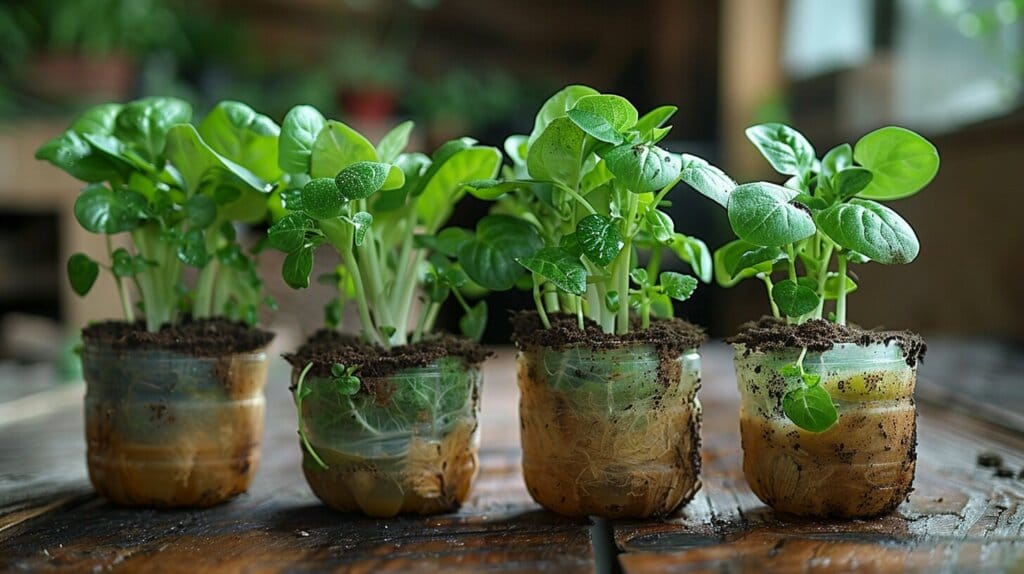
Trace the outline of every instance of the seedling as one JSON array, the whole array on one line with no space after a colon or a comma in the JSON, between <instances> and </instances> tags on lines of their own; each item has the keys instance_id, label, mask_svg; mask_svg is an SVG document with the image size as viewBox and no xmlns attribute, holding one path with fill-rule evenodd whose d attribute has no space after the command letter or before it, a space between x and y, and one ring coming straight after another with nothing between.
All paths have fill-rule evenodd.
<instances>
[{"instance_id":1,"label":"seedling","mask_svg":"<svg viewBox=\"0 0 1024 574\"><path fill-rule=\"evenodd\" d=\"M83 113L63 134L43 144L35 157L48 161L87 184L75 202L74 211L78 223L89 232L106 235L107 261L101 266L113 274L126 322L135 322L131 285L136 286L138 310L144 315L148 331L156 331L165 323L176 323L186 313L197 319L218 316L255 323L261 303L274 304L266 297L252 257L236 241L234 223L261 221L266 213L266 195L280 174L274 162L279 128L273 121L239 102L220 102L197 127L191 125L192 109L189 103L175 98L148 98L125 104L102 104ZM82 297L89 292L99 275L101 263L80 252L68 260L67 269L73 291ZM183 283L185 266L199 270L193 285ZM130 235L129 247L114 247L113 237L123 233Z\"/></svg>"},{"instance_id":2,"label":"seedling","mask_svg":"<svg viewBox=\"0 0 1024 574\"><path fill-rule=\"evenodd\" d=\"M403 153L414 124L408 121L391 130L375 147L359 133L341 122L329 121L311 106L296 106L285 117L280 137L279 165L288 175L274 209L279 218L267 233L270 244L287 253L282 272L286 282L295 289L309 286L314 251L324 245L336 251L342 261L334 273L322 279L337 286L338 296L326 309L326 324L338 327L345 304L355 303L363 341L389 348L419 341L432 330L441 306L452 294L466 313L459 323L465 336L479 340L486 322L487 308L483 300L471 306L465 294L475 289L458 263L446 256L448 246L436 237L464 194L463 182L496 176L501 160L500 151L464 137L444 144L429 157L421 153ZM418 295L417 288L422 288L424 306L414 321L413 305Z\"/></svg>"},{"instance_id":3,"label":"seedling","mask_svg":"<svg viewBox=\"0 0 1024 574\"><path fill-rule=\"evenodd\" d=\"M513 164L505 167L502 179L474 181L466 187L479 198L496 200L491 214L481 219L475 231L448 229L437 240L452 245L460 263L472 280L489 289L532 288L536 308L544 325L550 327L548 313L574 313L582 330L585 317L595 321L606 333L628 333L632 311L647 328L651 318L672 316L672 300L684 301L691 296L699 281L693 276L660 269L666 251L688 264L705 283L712 278L711 254L701 240L676 232L673 221L664 209L671 204L665 199L681 180L707 194L726 196L736 184L729 177L700 158L672 153L657 145L672 129L664 125L677 109L664 105L640 117L632 104L620 96L601 94L586 86L573 85L555 94L539 109L532 134L510 136L504 147Z\"/></svg>"},{"instance_id":4,"label":"seedling","mask_svg":"<svg viewBox=\"0 0 1024 574\"><path fill-rule=\"evenodd\" d=\"M703 194L727 209L729 223L738 238L714 252L716 281L726 288L750 277L764 283L773 315L792 324L823 318L845 325L847 321L847 295L858 287L849 266L872 261L886 265L910 263L919 255L919 240L910 225L894 211L880 202L913 196L934 178L940 161L935 147L917 133L898 127L885 127L865 135L853 147L842 143L818 159L812 145L797 131L782 124L765 124L751 127L745 133L776 171L789 177L783 186L762 182L739 185L729 194ZM832 427L838 414L827 391L819 385L820 376L804 371L805 348L796 362L779 370L792 383L783 401L784 412L797 426L817 433ZM825 314L826 303L834 301L834 312Z\"/></svg>"}]
</instances>

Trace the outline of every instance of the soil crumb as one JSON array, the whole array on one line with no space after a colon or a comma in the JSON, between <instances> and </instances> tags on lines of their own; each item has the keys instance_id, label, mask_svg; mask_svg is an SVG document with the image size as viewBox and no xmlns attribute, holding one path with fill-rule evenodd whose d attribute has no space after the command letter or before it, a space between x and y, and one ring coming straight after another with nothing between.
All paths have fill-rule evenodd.
<instances>
[{"instance_id":1,"label":"soil crumb","mask_svg":"<svg viewBox=\"0 0 1024 574\"><path fill-rule=\"evenodd\" d=\"M404 369L423 367L443 357L460 357L469 365L479 365L494 353L475 342L449 334L439 334L416 343L387 349L366 343L354 335L343 334L332 330L322 329L313 334L295 353L284 354L284 358L294 367L301 368L310 363L314 365L310 372L313 376L328 377L332 365L336 363L348 366L359 365L357 376L364 378L384 377Z\"/></svg>"},{"instance_id":2,"label":"soil crumb","mask_svg":"<svg viewBox=\"0 0 1024 574\"><path fill-rule=\"evenodd\" d=\"M117 351L152 350L165 350L200 357L216 357L256 351L266 347L274 337L273 333L249 326L242 322L231 321L221 318L195 320L187 319L178 324L165 324L156 332L148 332L143 321L132 323L121 321L108 321L91 324L83 329L82 338L86 344L107 346Z\"/></svg>"},{"instance_id":3,"label":"soil crumb","mask_svg":"<svg viewBox=\"0 0 1024 574\"><path fill-rule=\"evenodd\" d=\"M707 338L702 329L681 319L652 319L649 328L642 329L638 318L633 321L630 332L622 335L604 333L595 321L585 319L584 330L579 329L576 315L554 314L549 315L551 328L544 328L537 311L522 311L511 314L511 322L513 329L512 340L520 350L526 350L539 347L555 349L582 346L594 349L611 349L633 344L650 345L658 349L659 353L675 359L687 351L699 347Z\"/></svg>"},{"instance_id":4,"label":"soil crumb","mask_svg":"<svg viewBox=\"0 0 1024 574\"><path fill-rule=\"evenodd\" d=\"M812 352L823 352L832 349L836 344L853 343L860 345L896 343L900 348L908 365L915 366L925 357L927 346L919 335L909 331L868 330L852 325L842 325L816 318L799 325L791 325L780 319L767 316L757 321L747 323L741 326L737 335L725 340L732 344L742 344L750 351L779 351L786 348L805 347Z\"/></svg>"},{"instance_id":5,"label":"soil crumb","mask_svg":"<svg viewBox=\"0 0 1024 574\"><path fill-rule=\"evenodd\" d=\"M1001 455L991 452L982 452L977 455L977 465L981 467L996 468L1003 466L1003 459Z\"/></svg>"}]
</instances>

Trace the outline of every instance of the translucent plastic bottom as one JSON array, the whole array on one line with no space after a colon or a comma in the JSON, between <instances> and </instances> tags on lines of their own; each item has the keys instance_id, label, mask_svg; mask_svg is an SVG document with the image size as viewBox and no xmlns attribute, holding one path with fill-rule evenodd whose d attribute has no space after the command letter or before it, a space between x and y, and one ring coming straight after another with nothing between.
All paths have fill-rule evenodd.
<instances>
[{"instance_id":1,"label":"translucent plastic bottom","mask_svg":"<svg viewBox=\"0 0 1024 574\"><path fill-rule=\"evenodd\" d=\"M345 512L360 512L377 517L390 517L401 513L432 514L454 511L466 500L479 468L479 397L480 373L477 368L467 368L461 360L443 359L432 367L406 370L388 377L364 380L362 390L353 397L339 395L327 379L311 379L310 394L302 400L303 428L315 453L327 465L324 469L305 448L303 470L311 489L328 506ZM375 394L366 393L367 387L377 389Z\"/></svg>"},{"instance_id":2,"label":"translucent plastic bottom","mask_svg":"<svg viewBox=\"0 0 1024 574\"><path fill-rule=\"evenodd\" d=\"M824 432L814 433L799 428L786 418L780 406L786 383L776 370L783 364L795 360L796 353L770 354L737 352L736 365L741 397L740 425L744 455L743 470L751 489L763 501L777 510L798 515L862 518L890 512L902 502L911 490L916 464L916 410L912 396L917 371L905 363L898 350L879 345L865 348L849 345L832 352L808 354L804 362L805 370L822 375L822 384L828 389L839 414L838 423Z\"/></svg>"},{"instance_id":3,"label":"translucent plastic bottom","mask_svg":"<svg viewBox=\"0 0 1024 574\"><path fill-rule=\"evenodd\" d=\"M613 518L640 518L670 514L699 490L701 407L695 395L699 386L699 354L690 353L676 359L662 359L651 347L635 346L618 349L596 351L587 349L543 350L520 353L518 360L518 378L521 395L520 411L524 478L533 499L549 510L568 516L592 515Z\"/></svg>"},{"instance_id":4,"label":"translucent plastic bottom","mask_svg":"<svg viewBox=\"0 0 1024 574\"><path fill-rule=\"evenodd\" d=\"M87 463L91 482L98 493L115 503L132 506L163 507L203 507L221 503L247 490L258 464L265 406L262 390L266 380L267 365L263 352L219 358L200 358L158 351L136 351L124 354L88 347L83 352L83 368L87 384L86 413Z\"/></svg>"}]
</instances>

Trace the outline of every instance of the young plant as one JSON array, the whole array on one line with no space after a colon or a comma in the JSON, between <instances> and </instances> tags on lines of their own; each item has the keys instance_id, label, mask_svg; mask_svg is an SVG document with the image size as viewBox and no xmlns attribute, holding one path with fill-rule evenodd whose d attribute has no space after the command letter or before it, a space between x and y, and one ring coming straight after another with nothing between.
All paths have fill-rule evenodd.
<instances>
[{"instance_id":1,"label":"young plant","mask_svg":"<svg viewBox=\"0 0 1024 574\"><path fill-rule=\"evenodd\" d=\"M730 225L738 238L714 252L716 281L726 288L751 277L764 283L773 315L795 325L811 319L828 319L845 326L847 319L847 295L858 288L849 266L872 261L886 265L911 263L919 253L919 242L911 226L894 211L881 203L914 195L932 180L938 170L939 158L935 147L917 133L898 127L885 127L865 135L852 147L845 143L830 150L819 160L812 145L797 131L780 123L751 126L745 134L779 174L790 176L783 186L762 182L739 185L730 194L704 194L727 210ZM782 403L786 414L798 426L818 433L833 426L838 416L828 392L819 385L820 377L803 370L806 347L795 363L784 366L779 372L793 382ZM834 302L834 313L825 314L826 302Z\"/></svg>"},{"instance_id":2,"label":"young plant","mask_svg":"<svg viewBox=\"0 0 1024 574\"><path fill-rule=\"evenodd\" d=\"M676 232L672 219L665 211L668 193L681 181L712 195L727 195L736 184L726 175L697 156L674 154L657 145L672 129L664 126L677 108L663 105L640 117L634 106L621 96L601 94L586 86L570 85L554 95L539 109L531 135L511 135L504 147L513 164L505 168L502 179L471 182L467 187L476 197L497 200L490 214L480 221L475 231L445 230L437 240L458 245L457 256L471 280L489 289L507 289L517 285L531 289L543 325L550 326L548 313L575 313L581 330L587 317L608 333L627 333L632 310L646 329L652 317L672 316L672 300L685 301L697 287L697 278L672 271L660 271L666 251L688 264L705 283L712 279L711 255L701 240Z\"/></svg>"},{"instance_id":3,"label":"young plant","mask_svg":"<svg viewBox=\"0 0 1024 574\"><path fill-rule=\"evenodd\" d=\"M218 316L255 323L261 303L267 302L252 258L236 241L234 223L261 221L265 216L269 182L280 177L275 162L279 128L273 121L238 102L222 101L195 128L190 103L174 98L146 98L126 104L103 104L90 109L73 121L67 131L39 147L35 157L46 160L87 184L75 202L74 211L78 223L89 232L106 235L107 261L102 266L114 275L126 322L135 322L135 311L130 286L134 285L148 331L156 331L165 323L177 323L185 313L197 319ZM67 270L73 291L85 296L97 278L102 264L78 252L68 260ZM196 268L199 274L193 286L183 283L184 266ZM130 235L129 247L114 247L113 237L123 233Z\"/></svg>"},{"instance_id":4,"label":"young plant","mask_svg":"<svg viewBox=\"0 0 1024 574\"><path fill-rule=\"evenodd\" d=\"M480 339L488 313L484 301L470 306L464 293L473 288L459 264L445 255L450 251L436 238L464 193L462 182L495 177L502 160L498 149L478 145L474 139L462 138L445 143L429 157L421 153L403 153L414 124L406 122L393 129L375 146L346 124L324 118L316 109L298 105L287 114L282 126L279 148L279 166L287 175L275 210L280 217L267 233L270 244L287 253L282 272L286 282L294 288L308 287L315 249L327 245L342 259L334 274L324 278L337 286L338 296L327 308L327 325L337 328L345 303L355 303L362 340L387 348L417 342L432 330L442 303L453 294L466 313L459 324L467 338ZM422 289L424 308L414 322L413 304Z\"/></svg>"}]
</instances>

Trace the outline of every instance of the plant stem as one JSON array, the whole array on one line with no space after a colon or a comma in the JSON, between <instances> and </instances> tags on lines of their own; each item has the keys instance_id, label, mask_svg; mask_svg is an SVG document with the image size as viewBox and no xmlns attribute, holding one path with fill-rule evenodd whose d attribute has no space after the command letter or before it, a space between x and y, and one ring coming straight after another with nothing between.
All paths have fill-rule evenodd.
<instances>
[{"instance_id":1,"label":"plant stem","mask_svg":"<svg viewBox=\"0 0 1024 574\"><path fill-rule=\"evenodd\" d=\"M582 297L575 297L575 305L577 317L577 323L578 329L582 331L585 327L583 311L583 301Z\"/></svg>"},{"instance_id":2,"label":"plant stem","mask_svg":"<svg viewBox=\"0 0 1024 574\"><path fill-rule=\"evenodd\" d=\"M315 451L310 443L304 430L302 407L303 394L302 393L304 381L309 371L313 366L312 362L305 366L298 379L295 394L296 405L298 417L298 433L305 449L323 470L329 468Z\"/></svg>"},{"instance_id":3,"label":"plant stem","mask_svg":"<svg viewBox=\"0 0 1024 574\"><path fill-rule=\"evenodd\" d=\"M767 273L761 273L757 276L762 279L767 288L768 296L774 318L781 318L780 310L772 297L773 283L770 277Z\"/></svg>"},{"instance_id":4,"label":"plant stem","mask_svg":"<svg viewBox=\"0 0 1024 574\"><path fill-rule=\"evenodd\" d=\"M792 243L786 245L786 249L788 257L788 275L789 279L795 283L797 279L795 263L795 255L794 248Z\"/></svg>"},{"instance_id":5,"label":"plant stem","mask_svg":"<svg viewBox=\"0 0 1024 574\"><path fill-rule=\"evenodd\" d=\"M341 256L347 272L352 278L359 317L361 325L361 333L364 340L369 343L377 343L389 349L388 342L382 339L371 317L361 272L352 250L353 238L353 227L341 221L322 220L320 224L322 229L336 250Z\"/></svg>"},{"instance_id":6,"label":"plant stem","mask_svg":"<svg viewBox=\"0 0 1024 574\"><path fill-rule=\"evenodd\" d=\"M561 189L571 197L583 205L589 214L597 214L596 209L583 197L579 193L565 185L557 184L560 190Z\"/></svg>"},{"instance_id":7,"label":"plant stem","mask_svg":"<svg viewBox=\"0 0 1024 574\"><path fill-rule=\"evenodd\" d=\"M192 313L194 318L204 318L213 315L213 294L216 284L215 280L219 270L219 262L215 259L209 262L205 268L200 272L196 283L195 294Z\"/></svg>"},{"instance_id":8,"label":"plant stem","mask_svg":"<svg viewBox=\"0 0 1024 574\"><path fill-rule=\"evenodd\" d=\"M131 304L130 295L121 277L116 274L113 274L118 291L122 309L126 322L130 323L134 323L135 319ZM105 236L108 257L113 264L113 249L111 235L107 234Z\"/></svg>"},{"instance_id":9,"label":"plant stem","mask_svg":"<svg viewBox=\"0 0 1024 574\"><path fill-rule=\"evenodd\" d=\"M847 259L842 253L837 256L838 263L839 285L839 290L836 305L836 321L841 325L846 325L847 274Z\"/></svg>"},{"instance_id":10,"label":"plant stem","mask_svg":"<svg viewBox=\"0 0 1024 574\"><path fill-rule=\"evenodd\" d=\"M533 294L534 302L543 325L545 328L550 329L551 325L546 312L540 289L540 283L536 274L533 274Z\"/></svg>"},{"instance_id":11,"label":"plant stem","mask_svg":"<svg viewBox=\"0 0 1024 574\"><path fill-rule=\"evenodd\" d=\"M825 298L824 295L825 284L827 280L829 266L834 248L834 244L828 242L826 246L822 260L822 265L819 271L817 291L819 296L819 303L815 313L815 318L822 319Z\"/></svg>"}]
</instances>

